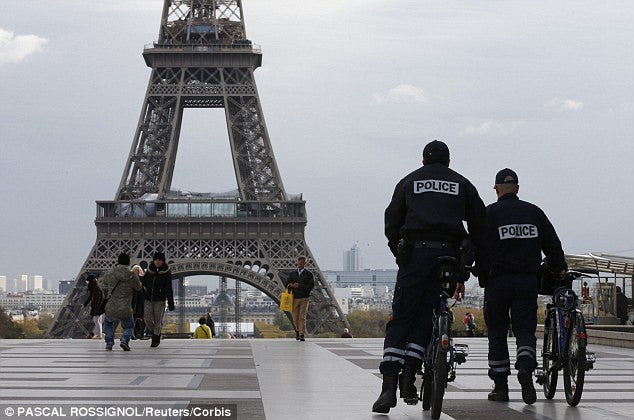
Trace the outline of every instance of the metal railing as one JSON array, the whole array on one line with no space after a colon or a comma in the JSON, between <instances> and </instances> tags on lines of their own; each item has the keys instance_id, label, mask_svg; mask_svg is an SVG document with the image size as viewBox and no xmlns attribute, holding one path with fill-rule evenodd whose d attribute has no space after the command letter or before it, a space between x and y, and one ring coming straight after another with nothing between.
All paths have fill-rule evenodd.
<instances>
[{"instance_id":1,"label":"metal railing","mask_svg":"<svg viewBox=\"0 0 634 420\"><path fill-rule=\"evenodd\" d=\"M174 44L153 42L144 46L144 51L155 50L173 50L178 49L183 51L202 52L234 52L247 50L257 54L261 54L262 50L260 45L244 42L246 43L216 44L193 44L175 43Z\"/></svg>"},{"instance_id":2,"label":"metal railing","mask_svg":"<svg viewBox=\"0 0 634 420\"><path fill-rule=\"evenodd\" d=\"M141 200L131 201L97 201L97 219L108 218L216 218L220 219L233 218L305 218L305 201L277 201L273 202L225 200L182 200L145 201Z\"/></svg>"}]
</instances>

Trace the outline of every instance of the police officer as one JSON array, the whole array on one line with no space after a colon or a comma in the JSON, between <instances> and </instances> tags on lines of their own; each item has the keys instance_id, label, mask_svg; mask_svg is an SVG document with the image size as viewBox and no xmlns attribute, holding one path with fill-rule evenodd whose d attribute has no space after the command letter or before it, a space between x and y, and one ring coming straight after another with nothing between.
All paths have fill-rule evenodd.
<instances>
[{"instance_id":1,"label":"police officer","mask_svg":"<svg viewBox=\"0 0 634 420\"><path fill-rule=\"evenodd\" d=\"M486 247L485 242L487 233L485 207L474 186L464 177L449 168L449 150L445 142L433 141L423 149L423 166L403 178L396 186L392 200L385 212L385 232L390 249L396 257L399 268L392 307L392 319L387 323L383 357L380 368L383 378L382 392L372 407L373 412L386 413L396 405L396 389L400 387L400 396L409 403L417 401L417 391L414 384L416 371L421 368L426 347L431 339L433 309L438 307L441 287L437 271L439 265L437 258L441 256L456 256L461 242L467 235L462 221L466 221L475 249L476 264L487 274ZM464 277L460 277L453 298L459 298L464 292Z\"/></svg>"},{"instance_id":2,"label":"police officer","mask_svg":"<svg viewBox=\"0 0 634 420\"><path fill-rule=\"evenodd\" d=\"M532 380L532 373L537 366L536 353L536 339L538 278L537 273L544 253L553 272L563 275L567 267L560 241L553 227L542 210L530 203L520 200L517 195L519 189L517 173L506 167L497 173L495 180L495 190L499 200L487 207L487 220L489 228L491 271L488 284L481 284L485 289L485 320L488 328L489 350L488 356L489 376L495 383L494 390L487 396L490 401L508 401L508 377L510 373L510 363L507 342L507 332L511 321L517 347L517 357L515 366L522 389L522 396L525 403L532 404L536 401L536 393Z\"/></svg>"}]
</instances>

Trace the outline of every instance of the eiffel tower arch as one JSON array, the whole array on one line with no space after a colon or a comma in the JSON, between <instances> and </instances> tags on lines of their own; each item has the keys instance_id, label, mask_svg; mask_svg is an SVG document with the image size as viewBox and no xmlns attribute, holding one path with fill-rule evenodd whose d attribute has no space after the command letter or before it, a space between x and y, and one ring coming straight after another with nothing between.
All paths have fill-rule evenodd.
<instances>
[{"instance_id":1,"label":"eiffel tower arch","mask_svg":"<svg viewBox=\"0 0 634 420\"><path fill-rule=\"evenodd\" d=\"M89 310L79 308L86 291L84 280L89 273L100 275L114 266L119 252L129 252L133 263L148 264L156 251L164 251L175 277L204 274L230 277L254 286L278 302L286 278L300 255L307 256L307 267L315 273L316 286L311 295L308 317L308 332L339 331L349 325L305 240L306 212L302 196L291 196L285 192L268 135L253 73L262 63L262 52L246 37L241 0L164 0L158 41L145 47L143 57L151 73L139 120L123 175L114 201L97 201L96 227L97 239L49 331L49 337L84 337L91 327ZM238 188L236 195L202 194L185 194L170 191L184 108L224 108L232 157Z\"/></svg>"}]
</instances>

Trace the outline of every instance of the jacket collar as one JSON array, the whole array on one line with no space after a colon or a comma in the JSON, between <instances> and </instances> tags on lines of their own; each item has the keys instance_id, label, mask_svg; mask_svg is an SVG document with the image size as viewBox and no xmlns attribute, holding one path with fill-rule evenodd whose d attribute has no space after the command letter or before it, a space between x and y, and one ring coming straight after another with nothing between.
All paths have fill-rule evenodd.
<instances>
[{"instance_id":1,"label":"jacket collar","mask_svg":"<svg viewBox=\"0 0 634 420\"><path fill-rule=\"evenodd\" d=\"M147 271L152 274L156 274L157 270L159 274L163 274L168 272L170 271L170 267L167 263L163 263L160 269L157 269L157 268L153 262L149 265L149 266Z\"/></svg>"},{"instance_id":2,"label":"jacket collar","mask_svg":"<svg viewBox=\"0 0 634 420\"><path fill-rule=\"evenodd\" d=\"M511 193L507 193L502 196L498 198L498 201L507 200L519 200L517 194Z\"/></svg>"}]
</instances>

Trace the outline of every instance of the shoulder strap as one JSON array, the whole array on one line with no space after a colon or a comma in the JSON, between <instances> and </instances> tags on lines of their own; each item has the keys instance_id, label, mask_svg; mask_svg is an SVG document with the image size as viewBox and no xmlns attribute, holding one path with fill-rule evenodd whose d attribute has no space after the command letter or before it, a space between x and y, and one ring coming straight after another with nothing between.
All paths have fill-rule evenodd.
<instances>
[{"instance_id":1,"label":"shoulder strap","mask_svg":"<svg viewBox=\"0 0 634 420\"><path fill-rule=\"evenodd\" d=\"M109 294L110 296L108 297L112 297L113 294L116 289L116 288L119 284L121 281L120 279L115 285L112 290Z\"/></svg>"}]
</instances>

